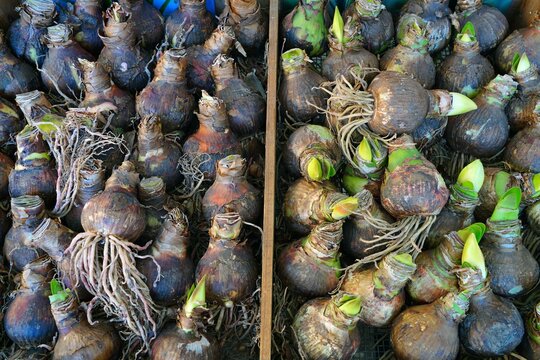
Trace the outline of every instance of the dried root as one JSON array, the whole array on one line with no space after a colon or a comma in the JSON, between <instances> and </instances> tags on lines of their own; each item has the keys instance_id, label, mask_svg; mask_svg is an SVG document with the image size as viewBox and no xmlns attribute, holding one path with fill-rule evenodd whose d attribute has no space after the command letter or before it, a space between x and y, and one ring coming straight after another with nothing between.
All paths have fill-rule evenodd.
<instances>
[{"instance_id":1,"label":"dried root","mask_svg":"<svg viewBox=\"0 0 540 360\"><path fill-rule=\"evenodd\" d=\"M77 280L77 285L81 282L94 297L87 307L88 322L93 323L92 310L98 304L102 306L106 314L123 323L124 327L120 332L121 337L130 343L137 343L138 349L136 356L149 350L151 341L157 334L157 321L159 310L152 300L143 275L139 271L136 266L136 259L151 258L151 256L138 255L136 251L142 251L151 244L149 243L142 247L114 236L104 236L91 233L81 233L74 238L67 252L71 254L71 268L74 276ZM156 261L155 263L158 269L158 279L160 268Z\"/></svg>"}]
</instances>

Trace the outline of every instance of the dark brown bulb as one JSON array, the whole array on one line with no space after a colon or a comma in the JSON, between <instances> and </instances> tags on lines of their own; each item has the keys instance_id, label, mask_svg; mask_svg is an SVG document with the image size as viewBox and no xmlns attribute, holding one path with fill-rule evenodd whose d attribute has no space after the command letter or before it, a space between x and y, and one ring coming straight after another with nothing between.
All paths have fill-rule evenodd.
<instances>
[{"instance_id":1,"label":"dark brown bulb","mask_svg":"<svg viewBox=\"0 0 540 360\"><path fill-rule=\"evenodd\" d=\"M207 40L215 27L214 20L210 12L206 8L206 0L189 0L187 1L182 1L178 9L167 17L165 30L170 44L174 47L178 47L181 41L183 46L187 48L195 45L199 45L203 43Z\"/></svg>"}]
</instances>

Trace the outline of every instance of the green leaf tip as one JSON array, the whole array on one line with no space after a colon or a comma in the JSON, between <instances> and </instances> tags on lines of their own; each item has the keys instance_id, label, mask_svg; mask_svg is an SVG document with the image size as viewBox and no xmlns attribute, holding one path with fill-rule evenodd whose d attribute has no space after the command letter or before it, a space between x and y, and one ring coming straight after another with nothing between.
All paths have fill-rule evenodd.
<instances>
[{"instance_id":1,"label":"green leaf tip","mask_svg":"<svg viewBox=\"0 0 540 360\"><path fill-rule=\"evenodd\" d=\"M320 162L317 158L313 157L309 160L307 167L307 175L309 179L309 180L316 181L320 181L323 179L323 175L322 166Z\"/></svg>"},{"instance_id":2,"label":"green leaf tip","mask_svg":"<svg viewBox=\"0 0 540 360\"><path fill-rule=\"evenodd\" d=\"M485 264L485 260L482 252L479 246L478 242L474 233L470 233L465 243L464 248L462 254L462 267L466 268L470 268L476 270L480 270L484 279L487 277L487 270Z\"/></svg>"},{"instance_id":3,"label":"green leaf tip","mask_svg":"<svg viewBox=\"0 0 540 360\"><path fill-rule=\"evenodd\" d=\"M517 220L519 217L519 209L521 201L522 193L520 188L514 187L506 192L499 200L494 210L490 220L495 222L500 221L506 221Z\"/></svg>"},{"instance_id":4,"label":"green leaf tip","mask_svg":"<svg viewBox=\"0 0 540 360\"><path fill-rule=\"evenodd\" d=\"M463 27L461 30L460 34L464 35L468 35L470 37L476 37L476 33L475 28L472 22L470 21L468 21Z\"/></svg>"},{"instance_id":5,"label":"green leaf tip","mask_svg":"<svg viewBox=\"0 0 540 360\"><path fill-rule=\"evenodd\" d=\"M495 176L495 192L498 198L500 199L504 194L505 193L511 177L510 174L504 171L499 171Z\"/></svg>"},{"instance_id":6,"label":"green leaf tip","mask_svg":"<svg viewBox=\"0 0 540 360\"><path fill-rule=\"evenodd\" d=\"M452 98L452 102L450 111L445 115L450 116L454 116L464 114L475 110L478 108L476 103L465 95L459 93L453 92L449 92Z\"/></svg>"},{"instance_id":7,"label":"green leaf tip","mask_svg":"<svg viewBox=\"0 0 540 360\"><path fill-rule=\"evenodd\" d=\"M345 190L349 195L353 195L358 193L363 190L365 186L369 183L368 179L363 177L345 173L342 179L343 186Z\"/></svg>"},{"instance_id":8,"label":"green leaf tip","mask_svg":"<svg viewBox=\"0 0 540 360\"><path fill-rule=\"evenodd\" d=\"M357 197L348 197L338 202L332 207L332 211L331 216L334 220L340 220L345 218L349 216L357 209L359 205Z\"/></svg>"},{"instance_id":9,"label":"green leaf tip","mask_svg":"<svg viewBox=\"0 0 540 360\"><path fill-rule=\"evenodd\" d=\"M204 275L197 284L193 284L188 291L187 295L187 299L184 305L184 312L189 319L192 315L194 310L197 308L206 306L206 291L205 289L206 275Z\"/></svg>"},{"instance_id":10,"label":"green leaf tip","mask_svg":"<svg viewBox=\"0 0 540 360\"><path fill-rule=\"evenodd\" d=\"M533 182L534 193L536 194L540 192L540 173L533 175L532 184Z\"/></svg>"},{"instance_id":11,"label":"green leaf tip","mask_svg":"<svg viewBox=\"0 0 540 360\"><path fill-rule=\"evenodd\" d=\"M338 7L335 8L335 9L332 27L332 31L339 43L343 44L344 42L344 22Z\"/></svg>"},{"instance_id":12,"label":"green leaf tip","mask_svg":"<svg viewBox=\"0 0 540 360\"><path fill-rule=\"evenodd\" d=\"M71 292L72 291L68 288L64 288L63 284L54 278L50 283L50 287L51 295L49 296L49 300L51 304L58 302L65 301L69 296Z\"/></svg>"},{"instance_id":13,"label":"green leaf tip","mask_svg":"<svg viewBox=\"0 0 540 360\"><path fill-rule=\"evenodd\" d=\"M487 228L485 224L483 223L474 223L465 228L458 231L457 232L458 236L465 242L468 238L470 234L474 234L477 241L480 242L480 241L485 233Z\"/></svg>"},{"instance_id":14,"label":"green leaf tip","mask_svg":"<svg viewBox=\"0 0 540 360\"><path fill-rule=\"evenodd\" d=\"M360 158L364 161L366 162L370 162L373 160L373 156L370 144L366 137L364 137L362 141L360 143L357 149L357 153Z\"/></svg>"},{"instance_id":15,"label":"green leaf tip","mask_svg":"<svg viewBox=\"0 0 540 360\"><path fill-rule=\"evenodd\" d=\"M387 170L390 172L394 171L398 167L406 160L412 158L419 158L421 155L419 151L415 148L400 148L390 153L388 159L388 163Z\"/></svg>"},{"instance_id":16,"label":"green leaf tip","mask_svg":"<svg viewBox=\"0 0 540 360\"><path fill-rule=\"evenodd\" d=\"M394 255L394 259L401 263L405 265L411 266L415 266L415 264L411 255L407 253L400 253L402 254L398 254Z\"/></svg>"},{"instance_id":17,"label":"green leaf tip","mask_svg":"<svg viewBox=\"0 0 540 360\"><path fill-rule=\"evenodd\" d=\"M530 61L526 53L525 52L522 54L516 53L512 61L512 71L516 73L519 73L525 71L529 69L531 65Z\"/></svg>"},{"instance_id":18,"label":"green leaf tip","mask_svg":"<svg viewBox=\"0 0 540 360\"><path fill-rule=\"evenodd\" d=\"M460 185L473 191L477 193L479 192L483 184L484 180L484 168L482 162L479 160L475 160L463 168L458 177L457 182Z\"/></svg>"},{"instance_id":19,"label":"green leaf tip","mask_svg":"<svg viewBox=\"0 0 540 360\"><path fill-rule=\"evenodd\" d=\"M353 317L357 316L360 312L362 307L362 302L360 297L353 295L343 295L338 301L337 305L340 311L344 314L349 317Z\"/></svg>"}]
</instances>

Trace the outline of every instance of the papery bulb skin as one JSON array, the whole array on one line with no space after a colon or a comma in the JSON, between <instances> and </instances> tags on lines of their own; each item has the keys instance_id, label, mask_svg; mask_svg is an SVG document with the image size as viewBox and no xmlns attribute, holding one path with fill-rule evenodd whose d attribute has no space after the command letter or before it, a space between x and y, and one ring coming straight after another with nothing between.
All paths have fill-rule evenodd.
<instances>
[{"instance_id":1,"label":"papery bulb skin","mask_svg":"<svg viewBox=\"0 0 540 360\"><path fill-rule=\"evenodd\" d=\"M49 50L43 64L43 68L41 74L42 81L48 91L63 94L68 97L78 99L82 90L82 68L78 59L84 59L90 61L95 61L94 56L82 48L80 44L72 40L72 31L71 27L63 24L48 27L48 32L45 38Z\"/></svg>"},{"instance_id":2,"label":"papery bulb skin","mask_svg":"<svg viewBox=\"0 0 540 360\"><path fill-rule=\"evenodd\" d=\"M529 127L531 128L536 127L540 124L540 119L538 111L534 111L540 101L540 73L535 64L529 64L529 68L519 72L512 69L511 73L515 78L519 85L515 96L510 101L505 110L512 132L518 132L523 129Z\"/></svg>"},{"instance_id":3,"label":"papery bulb skin","mask_svg":"<svg viewBox=\"0 0 540 360\"><path fill-rule=\"evenodd\" d=\"M215 179L217 161L229 155L242 154L242 150L241 145L238 139L230 129L228 123L228 118L225 103L217 97L212 97L203 91L203 95L199 102L199 112L196 114L199 120L199 128L195 133L188 137L183 146L184 153L194 156L201 154L208 154L210 160L200 165L200 170L204 172L207 179Z\"/></svg>"},{"instance_id":4,"label":"papery bulb skin","mask_svg":"<svg viewBox=\"0 0 540 360\"><path fill-rule=\"evenodd\" d=\"M195 99L187 87L186 72L187 64L186 51L173 49L166 51L158 61L153 79L139 94L136 101L137 107L137 112L141 117L156 116L160 118L164 134L186 129L185 128L189 125L195 105Z\"/></svg>"},{"instance_id":5,"label":"papery bulb skin","mask_svg":"<svg viewBox=\"0 0 540 360\"><path fill-rule=\"evenodd\" d=\"M538 281L540 276L540 272L538 263L523 244L521 237L521 220L497 221L493 221L489 218L486 223L488 229L480 245L486 261L487 268L490 274L490 284L491 288L495 294L509 298L516 297L526 293L534 287Z\"/></svg>"},{"instance_id":6,"label":"papery bulb skin","mask_svg":"<svg viewBox=\"0 0 540 360\"><path fill-rule=\"evenodd\" d=\"M104 191L90 199L83 208L81 216L81 222L83 229L87 232L103 234L105 236L115 236L127 241L135 241L143 232L146 224L144 211L136 197L136 187L139 181L139 176L136 172L132 163L125 161L119 168L115 170L110 178L106 182Z\"/></svg>"},{"instance_id":7,"label":"papery bulb skin","mask_svg":"<svg viewBox=\"0 0 540 360\"><path fill-rule=\"evenodd\" d=\"M511 352L518 346L524 335L524 325L520 313L511 301L494 294L489 287L489 279L484 280L480 271L476 271L472 276L467 272L458 273L460 288L470 292L470 305L467 315L460 325L459 330L460 342L467 352L475 356L486 357L502 356Z\"/></svg>"},{"instance_id":8,"label":"papery bulb skin","mask_svg":"<svg viewBox=\"0 0 540 360\"><path fill-rule=\"evenodd\" d=\"M152 116L143 118L139 126L138 139L137 143L138 147L138 152L136 164L137 172L144 177L149 177L156 176L162 178L168 191L173 191L179 185L183 178L183 174L179 171L178 166L182 152L179 146L173 141L167 139L163 133L160 118L156 116Z\"/></svg>"},{"instance_id":9,"label":"papery bulb skin","mask_svg":"<svg viewBox=\"0 0 540 360\"><path fill-rule=\"evenodd\" d=\"M57 330L51 310L48 298L50 294L49 283L54 274L54 269L51 260L47 257L41 257L26 265L23 271L21 283L21 287L15 297L7 306L3 319L3 323L6 334L14 343L23 348L34 347L52 342Z\"/></svg>"},{"instance_id":10,"label":"papery bulb skin","mask_svg":"<svg viewBox=\"0 0 540 360\"><path fill-rule=\"evenodd\" d=\"M137 27L132 20L132 14L116 2L105 12L103 34L99 34L104 44L104 47L97 61L101 64L111 73L111 77L114 83L121 88L128 91L133 92L141 91L147 84L151 77L151 73L153 66L151 62L152 56L150 52L139 47L136 36L135 29Z\"/></svg>"},{"instance_id":11,"label":"papery bulb skin","mask_svg":"<svg viewBox=\"0 0 540 360\"><path fill-rule=\"evenodd\" d=\"M312 359L341 360L350 360L360 345L360 334L356 324L359 321L357 316L349 317L342 313L331 298L316 298L308 301L300 308L295 316L292 326L295 333L298 345L307 358Z\"/></svg>"},{"instance_id":12,"label":"papery bulb skin","mask_svg":"<svg viewBox=\"0 0 540 360\"><path fill-rule=\"evenodd\" d=\"M499 152L504 147L509 135L509 129L508 120L506 115L504 109L515 92L517 88L517 84L509 74L502 76L498 76L489 83L474 99L479 109L462 115L449 118L446 130L446 139L452 149L479 158L488 158L493 156Z\"/></svg>"},{"instance_id":13,"label":"papery bulb skin","mask_svg":"<svg viewBox=\"0 0 540 360\"><path fill-rule=\"evenodd\" d=\"M451 293L431 304L410 307L399 315L393 323L391 333L391 340L394 353L397 359L401 360L418 359L435 360L439 359L452 360L457 358L460 346L458 334L458 325L465 315L469 305L467 297L461 294Z\"/></svg>"},{"instance_id":14,"label":"papery bulb skin","mask_svg":"<svg viewBox=\"0 0 540 360\"><path fill-rule=\"evenodd\" d=\"M178 47L181 43L186 48L196 45L203 44L210 36L215 26L215 21L210 13L206 8L206 0L189 0L181 2L179 8L169 16L166 20L165 28L169 43L174 47ZM193 25L192 31L187 32Z\"/></svg>"},{"instance_id":15,"label":"papery bulb skin","mask_svg":"<svg viewBox=\"0 0 540 360\"><path fill-rule=\"evenodd\" d=\"M385 173L383 182L381 186L381 203L385 210L396 219L400 219L405 217L418 215L423 216L438 215L446 203L449 196L449 191L445 184L443 179L436 169L435 166L418 153L414 156L406 158L404 161L393 169L388 169ZM393 141L393 145L390 150L390 154L397 151L407 151L414 148L411 137L406 134Z\"/></svg>"},{"instance_id":16,"label":"papery bulb skin","mask_svg":"<svg viewBox=\"0 0 540 360\"><path fill-rule=\"evenodd\" d=\"M95 56L99 55L100 52L103 47L103 43L98 34L103 28L101 4L99 0L80 0L75 2L74 7L74 15L78 18L81 23L79 29L74 34L74 38L82 47Z\"/></svg>"},{"instance_id":17,"label":"papery bulb skin","mask_svg":"<svg viewBox=\"0 0 540 360\"><path fill-rule=\"evenodd\" d=\"M350 16L356 24L357 30L364 37L364 47L369 51L377 55L381 54L393 46L394 42L395 28L392 15L384 6L380 0L357 0L347 8L343 15L344 19Z\"/></svg>"},{"instance_id":18,"label":"papery bulb skin","mask_svg":"<svg viewBox=\"0 0 540 360\"><path fill-rule=\"evenodd\" d=\"M308 62L309 59L304 51L299 49L292 49L282 55L282 78L279 90L279 97L280 103L285 111L296 120L301 121L309 120L318 116L317 110L312 104L321 108L325 108L328 94L322 90L318 89L326 79L313 69Z\"/></svg>"},{"instance_id":19,"label":"papery bulb skin","mask_svg":"<svg viewBox=\"0 0 540 360\"><path fill-rule=\"evenodd\" d=\"M169 214L161 227L161 232L148 250L143 254L152 256L156 262L160 265L160 272L161 276L158 280L158 271L156 265L152 259L147 258L138 260L137 267L141 273L145 276L148 287L153 300L158 304L164 306L172 306L180 301L194 280L195 267L188 253L188 249L190 240L187 219L178 209L174 209Z\"/></svg>"},{"instance_id":20,"label":"papery bulb skin","mask_svg":"<svg viewBox=\"0 0 540 360\"><path fill-rule=\"evenodd\" d=\"M482 5L482 0L460 0L456 10L457 18L461 28L468 22L471 22L476 30L476 35L478 39L479 45L482 53L486 53L495 48L505 37L508 31L509 27L508 21L504 15L497 8L485 5Z\"/></svg>"},{"instance_id":21,"label":"papery bulb skin","mask_svg":"<svg viewBox=\"0 0 540 360\"><path fill-rule=\"evenodd\" d=\"M47 27L52 25L55 15L56 17L55 4L52 0L39 1L41 0L34 0L30 1L25 1L20 10L20 18L12 22L7 33L9 44L15 55L19 58L23 58L32 65L37 65L41 67L47 53L47 46L42 42L42 38L47 32Z\"/></svg>"},{"instance_id":22,"label":"papery bulb skin","mask_svg":"<svg viewBox=\"0 0 540 360\"><path fill-rule=\"evenodd\" d=\"M216 88L216 96L225 102L229 118L229 124L233 132L241 137L250 136L259 132L264 131L266 118L266 103L262 96L247 85L245 81L240 77L233 59L220 55L215 59L211 69Z\"/></svg>"},{"instance_id":23,"label":"papery bulb skin","mask_svg":"<svg viewBox=\"0 0 540 360\"><path fill-rule=\"evenodd\" d=\"M514 171L521 172L540 173L540 126L530 128L525 128L512 137L507 145L504 156L505 160Z\"/></svg>"},{"instance_id":24,"label":"papery bulb skin","mask_svg":"<svg viewBox=\"0 0 540 360\"><path fill-rule=\"evenodd\" d=\"M458 292L458 281L452 270L461 264L461 257L464 245L464 242L456 232L452 232L443 237L438 246L433 249L422 251L415 260L417 267L416 271L407 285L406 289L409 296L415 303L426 304L431 303L449 293Z\"/></svg>"},{"instance_id":25,"label":"papery bulb skin","mask_svg":"<svg viewBox=\"0 0 540 360\"><path fill-rule=\"evenodd\" d=\"M126 10L132 14L130 21L134 24L133 29L136 35L137 42L140 42L142 47L146 49L152 50L164 39L164 30L165 22L159 10L150 3L143 0L120 0L119 2Z\"/></svg>"},{"instance_id":26,"label":"papery bulb skin","mask_svg":"<svg viewBox=\"0 0 540 360\"><path fill-rule=\"evenodd\" d=\"M319 125L306 125L296 129L289 137L283 153L283 162L291 176L298 177L302 176L313 181L320 181L320 179L311 179L309 175L308 168L310 161L315 158L324 167L322 171L327 173L321 178L326 181L330 176L338 167L341 160L342 154L335 137L332 133L330 129Z\"/></svg>"},{"instance_id":27,"label":"papery bulb skin","mask_svg":"<svg viewBox=\"0 0 540 360\"><path fill-rule=\"evenodd\" d=\"M381 247L377 247L375 243L367 243L362 240L370 241L374 240L377 235L380 235L380 231L360 214L354 214L346 220L343 226L343 230L344 236L341 247L343 252L354 259L362 259L381 250ZM390 223L394 222L394 219L384 210L380 204L375 201L373 201L369 210L372 217Z\"/></svg>"},{"instance_id":28,"label":"papery bulb skin","mask_svg":"<svg viewBox=\"0 0 540 360\"><path fill-rule=\"evenodd\" d=\"M458 35L455 41L452 54L445 59L440 65L437 72L436 87L454 92L459 92L473 99L481 90L486 85L494 78L495 72L493 67L488 59L481 55L479 46L476 38L470 39L472 41L463 41L462 37Z\"/></svg>"},{"instance_id":29,"label":"papery bulb skin","mask_svg":"<svg viewBox=\"0 0 540 360\"><path fill-rule=\"evenodd\" d=\"M137 242L139 245L144 246L147 242L156 240L162 231L162 225L168 214L167 208L170 200L166 192L166 187L162 178L158 177L142 178L138 187L138 197L141 204L145 209L146 223L145 230Z\"/></svg>"},{"instance_id":30,"label":"papery bulb skin","mask_svg":"<svg viewBox=\"0 0 540 360\"><path fill-rule=\"evenodd\" d=\"M54 168L49 149L41 134L34 128L27 127L16 136L17 148L17 159L14 170L9 174L9 193L12 198L27 195L37 195L43 198L48 208L52 208L56 201L56 190L57 172Z\"/></svg>"},{"instance_id":31,"label":"papery bulb skin","mask_svg":"<svg viewBox=\"0 0 540 360\"><path fill-rule=\"evenodd\" d=\"M89 324L85 314L79 310L79 304L73 293L69 293L67 300L52 302L51 307L52 311L59 333L52 355L52 360L91 359L102 360L115 359L120 355L120 351L122 344L120 338L110 323L101 321L93 325Z\"/></svg>"},{"instance_id":32,"label":"papery bulb skin","mask_svg":"<svg viewBox=\"0 0 540 360\"><path fill-rule=\"evenodd\" d=\"M211 66L218 55L222 54L227 55L231 52L236 41L234 31L231 26L227 26L219 25L212 33L208 39L201 45L195 45L187 49L188 66L187 73L188 83L190 87L209 92L213 92L215 87L211 72Z\"/></svg>"},{"instance_id":33,"label":"papery bulb skin","mask_svg":"<svg viewBox=\"0 0 540 360\"><path fill-rule=\"evenodd\" d=\"M26 265L43 255L43 251L31 245L33 236L32 232L40 225L45 216L45 205L42 199L37 196L22 196L11 199L11 216L13 220L13 225L4 238L3 249L3 255L14 271L19 272L23 270Z\"/></svg>"},{"instance_id":34,"label":"papery bulb skin","mask_svg":"<svg viewBox=\"0 0 540 360\"><path fill-rule=\"evenodd\" d=\"M339 259L339 245L343 236L342 231L343 222L339 221L334 223L324 223L314 228L308 237L295 241L284 249L278 257L276 266L280 277L283 282L288 288L305 297L310 298L324 296L335 289L338 285L341 265Z\"/></svg>"},{"instance_id":35,"label":"papery bulb skin","mask_svg":"<svg viewBox=\"0 0 540 360\"><path fill-rule=\"evenodd\" d=\"M414 129L420 125L428 113L430 103L430 99L426 90L416 81L407 75L392 71L385 71L377 75L370 85L368 90L372 95L377 105L372 118L368 124L371 130L380 135L411 133ZM410 99L415 99L415 101L410 101Z\"/></svg>"},{"instance_id":36,"label":"papery bulb skin","mask_svg":"<svg viewBox=\"0 0 540 360\"><path fill-rule=\"evenodd\" d=\"M530 26L523 28L514 31L500 43L495 52L495 62L500 71L504 73L509 73L511 70L514 57L516 53L521 54L526 53L531 62L538 68L540 69L540 55L537 50L540 46L540 20L536 19ZM533 11L528 14L534 15ZM528 1L531 3L536 3L533 1Z\"/></svg>"},{"instance_id":37,"label":"papery bulb skin","mask_svg":"<svg viewBox=\"0 0 540 360\"><path fill-rule=\"evenodd\" d=\"M205 218L209 223L216 214L234 211L239 213L243 220L252 223L257 223L262 213L263 205L261 192L247 181L246 176L246 160L239 155L230 155L220 160L217 164L217 169L216 178L214 182L205 193L202 202L202 211Z\"/></svg>"},{"instance_id":38,"label":"papery bulb skin","mask_svg":"<svg viewBox=\"0 0 540 360\"><path fill-rule=\"evenodd\" d=\"M100 160L96 160L91 162L84 168L80 170L80 182L76 197L76 200L70 211L62 218L63 222L72 230L76 232L83 232L84 230L81 224L81 214L85 204L92 198L103 190L105 182L105 171Z\"/></svg>"},{"instance_id":39,"label":"papery bulb skin","mask_svg":"<svg viewBox=\"0 0 540 360\"><path fill-rule=\"evenodd\" d=\"M0 28L0 72L4 75L0 79L0 96L2 96L13 100L17 94L24 93L38 89L40 85L40 78L36 69L31 65L16 57L8 46L7 39L3 31ZM4 109L0 109L0 113L4 112ZM0 103L4 102L3 98Z\"/></svg>"},{"instance_id":40,"label":"papery bulb skin","mask_svg":"<svg viewBox=\"0 0 540 360\"><path fill-rule=\"evenodd\" d=\"M419 82L425 89L430 89L434 86L436 73L435 64L428 51L428 47L429 41L427 37L427 33L426 22L418 16L411 14L407 14L401 18L400 23L397 29L397 36L399 43L397 46L385 52L380 61L380 68L384 71L394 71L408 75Z\"/></svg>"},{"instance_id":41,"label":"papery bulb skin","mask_svg":"<svg viewBox=\"0 0 540 360\"><path fill-rule=\"evenodd\" d=\"M437 53L445 48L450 42L452 32L452 28L450 19L451 9L449 8L447 0L439 1L441 0L412 0L406 2L404 6L401 8L400 19L407 14L414 14L420 17L427 22L428 38L429 40L428 49L431 54Z\"/></svg>"},{"instance_id":42,"label":"papery bulb skin","mask_svg":"<svg viewBox=\"0 0 540 360\"><path fill-rule=\"evenodd\" d=\"M135 97L127 91L120 88L111 81L110 76L101 63L82 60L81 63L83 71L83 79L85 90L85 94L84 98L80 104L80 107L94 109L99 112L105 112L107 118L111 115L109 111L114 109L114 113L111 119L111 127L126 131L132 129L136 116ZM113 109L109 108L112 102Z\"/></svg>"},{"instance_id":43,"label":"papery bulb skin","mask_svg":"<svg viewBox=\"0 0 540 360\"><path fill-rule=\"evenodd\" d=\"M25 124L24 120L22 116L18 111L15 105L8 101L0 97L0 146L6 146L6 143L11 142L19 132L23 129Z\"/></svg>"},{"instance_id":44,"label":"papery bulb skin","mask_svg":"<svg viewBox=\"0 0 540 360\"><path fill-rule=\"evenodd\" d=\"M215 301L230 307L250 296L256 288L258 269L257 262L249 246L239 238L242 225L242 220L237 213L227 213L214 216L212 227L210 231L210 242L206 252L200 260L196 268L195 278L198 282L206 275L206 298Z\"/></svg>"},{"instance_id":45,"label":"papery bulb skin","mask_svg":"<svg viewBox=\"0 0 540 360\"><path fill-rule=\"evenodd\" d=\"M233 0L228 3L230 21L232 24L236 37L241 45L250 53L254 53L258 50L262 50L268 38L268 17L258 0Z\"/></svg>"},{"instance_id":46,"label":"papery bulb skin","mask_svg":"<svg viewBox=\"0 0 540 360\"><path fill-rule=\"evenodd\" d=\"M408 264L401 262L394 257L395 254L390 254L383 258L378 264L378 268L373 267L366 270L358 270L347 273L340 289L349 293L359 296L362 300L362 310L359 315L360 321L370 326L379 327L384 327L390 325L392 321L400 312L405 303L406 298L404 288L409 278L416 271L416 265L412 262Z\"/></svg>"},{"instance_id":47,"label":"papery bulb skin","mask_svg":"<svg viewBox=\"0 0 540 360\"><path fill-rule=\"evenodd\" d=\"M176 324L173 323L166 326L159 334L153 343L150 358L152 360L217 360L221 358L222 353L217 341L210 336L202 332L186 331Z\"/></svg>"}]
</instances>

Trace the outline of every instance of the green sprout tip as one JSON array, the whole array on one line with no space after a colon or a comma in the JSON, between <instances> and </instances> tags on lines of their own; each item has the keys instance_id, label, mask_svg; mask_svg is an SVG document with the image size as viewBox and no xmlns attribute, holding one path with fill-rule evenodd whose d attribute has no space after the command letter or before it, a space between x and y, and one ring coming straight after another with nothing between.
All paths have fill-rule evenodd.
<instances>
[{"instance_id":1,"label":"green sprout tip","mask_svg":"<svg viewBox=\"0 0 540 360\"><path fill-rule=\"evenodd\" d=\"M358 199L354 197L348 197L338 202L332 207L332 211L331 216L334 220L340 220L345 218L351 215L359 206Z\"/></svg>"},{"instance_id":2,"label":"green sprout tip","mask_svg":"<svg viewBox=\"0 0 540 360\"><path fill-rule=\"evenodd\" d=\"M309 160L307 167L307 175L309 179L309 180L316 181L320 181L323 179L323 175L322 166L320 162L317 158L314 157Z\"/></svg>"},{"instance_id":3,"label":"green sprout tip","mask_svg":"<svg viewBox=\"0 0 540 360\"><path fill-rule=\"evenodd\" d=\"M495 192L499 200L502 197L506 191L508 185L511 177L509 173L503 171L499 171L495 176Z\"/></svg>"},{"instance_id":4,"label":"green sprout tip","mask_svg":"<svg viewBox=\"0 0 540 360\"><path fill-rule=\"evenodd\" d=\"M500 221L510 221L519 219L520 206L521 198L522 194L520 189L516 187L513 187L506 192L499 200L494 210L490 220L495 222Z\"/></svg>"},{"instance_id":5,"label":"green sprout tip","mask_svg":"<svg viewBox=\"0 0 540 360\"><path fill-rule=\"evenodd\" d=\"M449 92L452 98L452 102L450 111L445 115L450 116L454 116L464 114L473 111L477 109L477 104L472 100L463 94L454 92Z\"/></svg>"},{"instance_id":6,"label":"green sprout tip","mask_svg":"<svg viewBox=\"0 0 540 360\"><path fill-rule=\"evenodd\" d=\"M49 296L49 300L51 304L58 302L65 301L68 297L71 292L72 291L68 288L64 289L64 286L58 280L54 279L50 282L50 287L51 295Z\"/></svg>"},{"instance_id":7,"label":"green sprout tip","mask_svg":"<svg viewBox=\"0 0 540 360\"><path fill-rule=\"evenodd\" d=\"M357 153L360 158L364 161L366 162L370 162L373 160L373 156L370 144L366 137L364 137L362 141L360 143L357 149Z\"/></svg>"},{"instance_id":8,"label":"green sprout tip","mask_svg":"<svg viewBox=\"0 0 540 360\"><path fill-rule=\"evenodd\" d=\"M460 34L469 36L470 37L476 37L476 32L473 24L471 23L473 22L468 21L463 27L461 30Z\"/></svg>"},{"instance_id":9,"label":"green sprout tip","mask_svg":"<svg viewBox=\"0 0 540 360\"><path fill-rule=\"evenodd\" d=\"M388 163L387 170L390 172L394 171L398 167L406 160L412 158L419 158L421 155L416 148L401 148L394 151L389 155L388 159Z\"/></svg>"},{"instance_id":10,"label":"green sprout tip","mask_svg":"<svg viewBox=\"0 0 540 360\"><path fill-rule=\"evenodd\" d=\"M485 260L474 233L471 233L466 240L462 254L462 267L466 268L470 268L474 270L480 270L484 279L487 277L487 270L485 264Z\"/></svg>"},{"instance_id":11,"label":"green sprout tip","mask_svg":"<svg viewBox=\"0 0 540 360\"><path fill-rule=\"evenodd\" d=\"M484 180L484 168L482 162L479 160L475 160L463 168L458 177L457 182L460 185L477 193L479 192L483 184Z\"/></svg>"},{"instance_id":12,"label":"green sprout tip","mask_svg":"<svg viewBox=\"0 0 540 360\"><path fill-rule=\"evenodd\" d=\"M394 255L394 259L403 264L409 266L415 266L415 264L411 255L407 253L400 253L402 254L398 254Z\"/></svg>"},{"instance_id":13,"label":"green sprout tip","mask_svg":"<svg viewBox=\"0 0 540 360\"><path fill-rule=\"evenodd\" d=\"M197 308L206 306L206 292L205 288L206 276L205 274L201 279L196 285L192 285L187 294L187 299L184 306L184 313L189 319L192 315L194 310Z\"/></svg>"},{"instance_id":14,"label":"green sprout tip","mask_svg":"<svg viewBox=\"0 0 540 360\"><path fill-rule=\"evenodd\" d=\"M458 231L457 232L458 236L465 242L468 238L470 234L474 234L477 241L480 242L486 230L486 225L482 223L474 223L465 228Z\"/></svg>"},{"instance_id":15,"label":"green sprout tip","mask_svg":"<svg viewBox=\"0 0 540 360\"><path fill-rule=\"evenodd\" d=\"M348 317L352 317L356 316L361 312L362 302L360 297L352 295L345 295L338 301L338 307L340 311Z\"/></svg>"},{"instance_id":16,"label":"green sprout tip","mask_svg":"<svg viewBox=\"0 0 540 360\"><path fill-rule=\"evenodd\" d=\"M540 173L533 175L532 183L533 183L534 192L535 196L536 196L540 195Z\"/></svg>"},{"instance_id":17,"label":"green sprout tip","mask_svg":"<svg viewBox=\"0 0 540 360\"><path fill-rule=\"evenodd\" d=\"M360 176L356 176L352 174L345 174L342 179L343 186L345 190L348 194L353 195L358 193L363 190L368 183L370 183L368 179Z\"/></svg>"},{"instance_id":18,"label":"green sprout tip","mask_svg":"<svg viewBox=\"0 0 540 360\"><path fill-rule=\"evenodd\" d=\"M337 6L335 9L333 22L332 27L332 31L334 35L340 44L344 44L344 22L339 10Z\"/></svg>"},{"instance_id":19,"label":"green sprout tip","mask_svg":"<svg viewBox=\"0 0 540 360\"><path fill-rule=\"evenodd\" d=\"M524 53L520 56L517 52L513 58L512 65L512 69L515 73L519 73L525 71L529 69L531 65L530 61L526 53Z\"/></svg>"}]
</instances>

